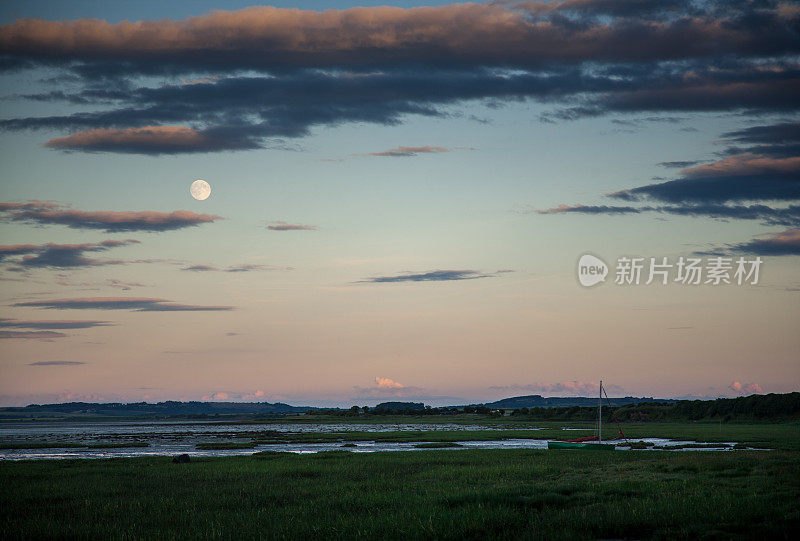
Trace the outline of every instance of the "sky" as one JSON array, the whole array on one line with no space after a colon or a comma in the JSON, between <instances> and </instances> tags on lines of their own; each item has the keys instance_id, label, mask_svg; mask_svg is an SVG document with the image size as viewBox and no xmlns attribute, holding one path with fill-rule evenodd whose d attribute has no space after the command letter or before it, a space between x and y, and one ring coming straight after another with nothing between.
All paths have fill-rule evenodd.
<instances>
[{"instance_id":1,"label":"sky","mask_svg":"<svg viewBox=\"0 0 800 541\"><path fill-rule=\"evenodd\" d=\"M304 1L255 6L243 1L104 2L4 1L0 14L0 405L78 401L220 400L342 406L404 399L435 405L475 403L524 394L555 396L596 395L600 378L614 396L709 397L800 391L800 7L790 2L585 0L505 1L488 3ZM606 279L586 287L578 261L586 253L598 258ZM188 188L198 178L211 184L210 198L194 200ZM681 278L682 265L694 259L702 274L698 284ZM644 264L640 284L624 273L625 260ZM667 274L647 280L655 262Z\"/></svg>"}]
</instances>

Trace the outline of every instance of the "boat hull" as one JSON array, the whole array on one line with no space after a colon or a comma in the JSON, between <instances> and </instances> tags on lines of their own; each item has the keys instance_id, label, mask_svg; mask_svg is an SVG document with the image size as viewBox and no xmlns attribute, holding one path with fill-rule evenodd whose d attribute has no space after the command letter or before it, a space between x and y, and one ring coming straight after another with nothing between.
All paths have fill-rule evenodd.
<instances>
[{"instance_id":1,"label":"boat hull","mask_svg":"<svg viewBox=\"0 0 800 541\"><path fill-rule=\"evenodd\" d=\"M600 450L615 450L615 444L593 443L563 442L558 441L550 441L548 444L548 449L577 449Z\"/></svg>"}]
</instances>

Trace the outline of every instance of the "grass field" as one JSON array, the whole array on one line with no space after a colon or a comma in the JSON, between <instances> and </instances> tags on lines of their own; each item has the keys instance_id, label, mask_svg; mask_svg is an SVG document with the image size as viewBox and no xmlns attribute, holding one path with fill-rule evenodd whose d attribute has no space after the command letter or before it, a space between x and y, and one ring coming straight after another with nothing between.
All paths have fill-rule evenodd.
<instances>
[{"instance_id":1,"label":"grass field","mask_svg":"<svg viewBox=\"0 0 800 541\"><path fill-rule=\"evenodd\" d=\"M92 460L0 462L0 530L5 538L114 538L123 539L290 538L418 538L471 539L493 537L509 539L660 538L664 539L733 538L795 539L800 530L800 454L792 451L746 452L609 452L500 450L433 450L364 454L343 451L301 455L268 452L252 456L200 459L176 465L168 457Z\"/></svg>"}]
</instances>

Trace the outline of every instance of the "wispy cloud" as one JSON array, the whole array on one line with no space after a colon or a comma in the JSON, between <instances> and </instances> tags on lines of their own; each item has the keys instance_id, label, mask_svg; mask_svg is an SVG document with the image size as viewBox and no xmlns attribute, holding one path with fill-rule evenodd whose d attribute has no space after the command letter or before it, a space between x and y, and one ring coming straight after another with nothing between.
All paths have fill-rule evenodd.
<instances>
[{"instance_id":1,"label":"wispy cloud","mask_svg":"<svg viewBox=\"0 0 800 541\"><path fill-rule=\"evenodd\" d=\"M0 318L0 328L16 328L49 330L82 329L88 328L114 325L113 323L105 321L81 320L44 320L24 321L6 318Z\"/></svg>"},{"instance_id":2,"label":"wispy cloud","mask_svg":"<svg viewBox=\"0 0 800 541\"><path fill-rule=\"evenodd\" d=\"M28 363L29 366L68 366L83 365L88 363L81 361L38 361L36 362Z\"/></svg>"},{"instance_id":3,"label":"wispy cloud","mask_svg":"<svg viewBox=\"0 0 800 541\"><path fill-rule=\"evenodd\" d=\"M306 231L319 230L318 226L307 225L301 224L293 224L282 221L276 221L267 226L267 230L278 231Z\"/></svg>"},{"instance_id":4,"label":"wispy cloud","mask_svg":"<svg viewBox=\"0 0 800 541\"><path fill-rule=\"evenodd\" d=\"M33 307L62 310L69 309L121 310L141 312L164 312L187 311L225 311L234 310L233 306L209 306L178 304L165 299L122 297L91 297L87 298L59 299L23 302L14 304L15 307Z\"/></svg>"},{"instance_id":5,"label":"wispy cloud","mask_svg":"<svg viewBox=\"0 0 800 541\"><path fill-rule=\"evenodd\" d=\"M0 339L16 339L39 340L50 340L56 338L63 338L67 336L66 334L53 331L0 331Z\"/></svg>"},{"instance_id":6,"label":"wispy cloud","mask_svg":"<svg viewBox=\"0 0 800 541\"><path fill-rule=\"evenodd\" d=\"M535 210L537 214L575 214L598 215L623 215L649 213L671 214L680 216L705 217L723 220L758 220L767 225L780 225L787 226L800 225L800 205L789 205L785 207L773 207L761 204L745 205L699 204L683 204L685 205L631 206L595 205L560 205L551 209Z\"/></svg>"},{"instance_id":7,"label":"wispy cloud","mask_svg":"<svg viewBox=\"0 0 800 541\"><path fill-rule=\"evenodd\" d=\"M378 152L373 152L366 154L370 156L383 157L412 157L421 154L434 154L450 152L452 149L444 147L434 146L397 146L399 147Z\"/></svg>"},{"instance_id":8,"label":"wispy cloud","mask_svg":"<svg viewBox=\"0 0 800 541\"><path fill-rule=\"evenodd\" d=\"M63 225L77 229L96 229L111 233L138 231L151 232L159 232L180 229L213 222L224 219L219 216L208 214L198 214L190 211L180 210L169 212L145 211L84 211L72 209L64 205L48 202L31 201L20 203L0 203L0 213L5 213L7 218L14 221L44 225Z\"/></svg>"},{"instance_id":9,"label":"wispy cloud","mask_svg":"<svg viewBox=\"0 0 800 541\"><path fill-rule=\"evenodd\" d=\"M233 273L257 271L273 270L272 268L264 265L256 264L241 264L237 265L233 265L226 268L221 268L210 265L193 265L182 268L181 270L197 272L229 272Z\"/></svg>"},{"instance_id":10,"label":"wispy cloud","mask_svg":"<svg viewBox=\"0 0 800 541\"><path fill-rule=\"evenodd\" d=\"M451 281L468 280L493 277L508 271L499 271L495 273L485 273L475 270L434 270L420 273L404 273L396 275L374 277L363 280L360 282L378 283L417 282L432 281Z\"/></svg>"}]
</instances>

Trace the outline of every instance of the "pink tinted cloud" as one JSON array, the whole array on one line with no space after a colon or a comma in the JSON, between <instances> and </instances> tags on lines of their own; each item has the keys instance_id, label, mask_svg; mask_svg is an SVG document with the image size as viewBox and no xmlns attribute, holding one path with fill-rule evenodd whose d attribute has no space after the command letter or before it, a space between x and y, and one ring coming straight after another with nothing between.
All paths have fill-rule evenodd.
<instances>
[{"instance_id":1,"label":"pink tinted cloud","mask_svg":"<svg viewBox=\"0 0 800 541\"><path fill-rule=\"evenodd\" d=\"M267 395L264 391L259 389L251 393L246 393L241 396L242 400L261 400L265 399Z\"/></svg>"},{"instance_id":2,"label":"pink tinted cloud","mask_svg":"<svg viewBox=\"0 0 800 541\"><path fill-rule=\"evenodd\" d=\"M747 383L743 383L736 381L734 381L727 387L732 391L736 393L745 395L758 394L763 394L763 390L759 384L753 382Z\"/></svg>"},{"instance_id":3,"label":"pink tinted cloud","mask_svg":"<svg viewBox=\"0 0 800 541\"><path fill-rule=\"evenodd\" d=\"M383 399L420 396L423 391L421 387L416 387L403 384L390 378L378 376L374 378L374 386L368 387L363 387L355 386L354 390L356 394L356 398L366 398Z\"/></svg>"},{"instance_id":4,"label":"pink tinted cloud","mask_svg":"<svg viewBox=\"0 0 800 541\"><path fill-rule=\"evenodd\" d=\"M752 153L747 153L729 156L713 163L700 165L683 169L682 173L688 178L715 176L744 175L758 175L774 173L782 174L800 172L800 156L781 158L774 158Z\"/></svg>"},{"instance_id":5,"label":"pink tinted cloud","mask_svg":"<svg viewBox=\"0 0 800 541\"><path fill-rule=\"evenodd\" d=\"M406 386L402 384L389 378L381 377L375 377L375 384L381 389L401 389Z\"/></svg>"},{"instance_id":6,"label":"pink tinted cloud","mask_svg":"<svg viewBox=\"0 0 800 541\"><path fill-rule=\"evenodd\" d=\"M51 139L43 144L48 147L69 151L77 150L93 152L121 152L151 154L168 154L188 152L202 152L224 148L236 149L241 147L240 143L228 142L209 136L198 130L183 126L148 126L136 128L116 129L101 128L76 132L65 137Z\"/></svg>"},{"instance_id":7,"label":"pink tinted cloud","mask_svg":"<svg viewBox=\"0 0 800 541\"><path fill-rule=\"evenodd\" d=\"M748 50L768 39L751 26L730 24L724 17L686 16L674 21L628 19L621 27L600 21L572 25L540 17L550 11L564 9L587 13L599 2L569 2L552 5L544 2L499 3L494 2L406 8L381 6L319 11L266 7L251 7L235 11L222 11L178 21L166 20L111 23L93 18L66 22L25 19L0 27L0 51L20 57L68 61L138 60L159 63L187 63L206 64L249 67L284 65L343 65L384 60L392 63L457 61L477 64L500 62L510 65L538 64L543 61L640 60L668 59ZM798 16L791 11L771 9L777 29L789 24ZM637 47L630 47L631 36L641 37Z\"/></svg>"}]
</instances>

